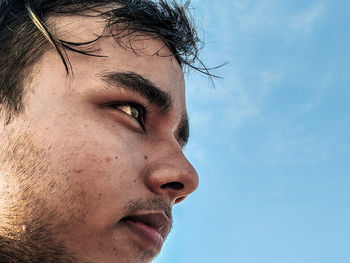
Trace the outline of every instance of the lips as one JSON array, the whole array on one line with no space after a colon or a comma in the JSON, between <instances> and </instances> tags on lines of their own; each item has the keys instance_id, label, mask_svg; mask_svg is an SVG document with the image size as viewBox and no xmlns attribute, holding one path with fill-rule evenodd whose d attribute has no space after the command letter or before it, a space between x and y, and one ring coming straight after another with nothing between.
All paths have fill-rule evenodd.
<instances>
[{"instance_id":1,"label":"lips","mask_svg":"<svg viewBox=\"0 0 350 263\"><path fill-rule=\"evenodd\" d=\"M132 215L123 218L122 221L127 225L130 230L139 236L143 240L160 249L162 247L164 240L170 231L172 223L171 219L162 212L153 213Z\"/></svg>"}]
</instances>

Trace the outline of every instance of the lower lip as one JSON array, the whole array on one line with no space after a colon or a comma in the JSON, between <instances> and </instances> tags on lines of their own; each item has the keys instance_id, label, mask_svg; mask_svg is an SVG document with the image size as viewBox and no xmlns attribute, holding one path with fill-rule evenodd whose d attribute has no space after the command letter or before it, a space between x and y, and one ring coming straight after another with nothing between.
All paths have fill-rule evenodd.
<instances>
[{"instance_id":1,"label":"lower lip","mask_svg":"<svg viewBox=\"0 0 350 263\"><path fill-rule=\"evenodd\" d=\"M157 248L159 251L163 245L164 240L160 233L155 229L152 227L147 225L140 222L137 222L126 220L124 221L129 228L131 230L139 236L146 241L152 245L150 246Z\"/></svg>"}]
</instances>

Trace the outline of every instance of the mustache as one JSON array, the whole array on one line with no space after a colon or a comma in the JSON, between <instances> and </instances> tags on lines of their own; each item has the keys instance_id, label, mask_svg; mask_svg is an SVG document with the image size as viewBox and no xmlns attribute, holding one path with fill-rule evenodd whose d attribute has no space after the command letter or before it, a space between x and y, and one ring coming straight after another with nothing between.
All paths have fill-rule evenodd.
<instances>
[{"instance_id":1,"label":"mustache","mask_svg":"<svg viewBox=\"0 0 350 263\"><path fill-rule=\"evenodd\" d=\"M172 219L172 209L168 202L159 197L155 197L157 198L147 199L135 199L128 202L125 206L125 210L126 214L132 214L136 212L141 210L144 211L153 211L155 210L160 211L158 210L164 211L167 216L171 219Z\"/></svg>"}]
</instances>

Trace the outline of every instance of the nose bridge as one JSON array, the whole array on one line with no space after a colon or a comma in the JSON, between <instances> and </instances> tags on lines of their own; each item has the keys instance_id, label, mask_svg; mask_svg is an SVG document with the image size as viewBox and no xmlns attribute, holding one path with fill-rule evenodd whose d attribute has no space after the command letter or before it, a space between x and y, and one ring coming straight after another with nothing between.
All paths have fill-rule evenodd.
<instances>
[{"instance_id":1,"label":"nose bridge","mask_svg":"<svg viewBox=\"0 0 350 263\"><path fill-rule=\"evenodd\" d=\"M149 163L145 175L145 184L152 192L158 195L162 195L169 200L172 204L180 202L197 188L199 182L197 172L185 156L177 143L173 143L168 141L158 141L156 154Z\"/></svg>"}]
</instances>

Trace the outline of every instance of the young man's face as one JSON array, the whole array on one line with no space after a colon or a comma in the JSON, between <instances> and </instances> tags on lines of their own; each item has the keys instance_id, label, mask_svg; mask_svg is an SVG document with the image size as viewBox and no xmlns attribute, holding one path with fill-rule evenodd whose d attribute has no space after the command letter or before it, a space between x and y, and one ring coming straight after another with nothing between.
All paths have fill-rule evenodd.
<instances>
[{"instance_id":1,"label":"young man's face","mask_svg":"<svg viewBox=\"0 0 350 263\"><path fill-rule=\"evenodd\" d=\"M9 243L8 250L16 246L26 247L32 254L23 257L23 263L29 261L36 256L42 262L69 262L68 257L73 262L148 262L159 252L171 226L171 207L194 191L198 184L197 173L182 153L181 146L187 134L184 79L181 68L161 41L141 36L131 42L127 38L123 42L128 48L122 47L109 37L99 41L100 54L106 57L91 57L73 53L68 54L74 72L72 77L68 77L59 57L55 51L45 53L28 78L23 99L25 107L24 113L15 118L8 126L2 126L0 174L0 242L6 239ZM102 30L103 24L94 18L72 17L58 20L57 29L69 40L79 41L90 40Z\"/></svg>"}]
</instances>

